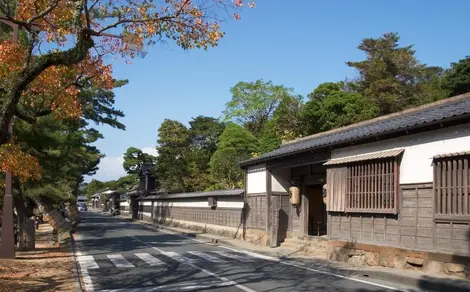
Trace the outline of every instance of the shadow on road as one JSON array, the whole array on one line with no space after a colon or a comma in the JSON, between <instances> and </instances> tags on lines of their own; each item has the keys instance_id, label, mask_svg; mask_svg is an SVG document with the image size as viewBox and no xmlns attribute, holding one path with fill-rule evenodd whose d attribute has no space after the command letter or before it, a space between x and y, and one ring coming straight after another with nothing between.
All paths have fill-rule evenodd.
<instances>
[{"instance_id":1,"label":"shadow on road","mask_svg":"<svg viewBox=\"0 0 470 292\"><path fill-rule=\"evenodd\" d=\"M216 263L206 262L206 264L196 263L197 267L214 272L218 275L259 292L316 291L325 291L338 292L342 291L357 292L369 292L392 291L382 287L338 277L332 274L355 277L352 271L334 268L325 260L296 260L296 264L304 269L266 260L258 259L252 262L243 262L231 260L225 263ZM134 252L139 249L148 249L146 242L155 247L164 249L179 246L188 246L185 250L197 250L197 245L208 246L203 243L199 243L180 236L157 232L152 228L138 224L129 224L125 221L110 217L89 217L80 228L79 233L86 233L86 238L80 241L80 249L86 254L96 255L114 253ZM111 266L107 269L90 270L90 275L99 277L99 286L108 289L114 289L130 287L137 287L141 288L169 285L163 291L183 291L177 285L186 283L202 286L209 283L208 287L196 289L190 291L241 291L231 283L226 287L210 287L216 282L221 283L225 281L212 275L208 275L200 270L188 265L169 259L159 258L168 264L164 266L158 267L121 268L117 269ZM137 241L126 235L116 236L117 232L112 232L124 228L131 228L134 234L141 234L136 236ZM214 250L219 248L214 245ZM412 292L417 290L407 290Z\"/></svg>"}]
</instances>

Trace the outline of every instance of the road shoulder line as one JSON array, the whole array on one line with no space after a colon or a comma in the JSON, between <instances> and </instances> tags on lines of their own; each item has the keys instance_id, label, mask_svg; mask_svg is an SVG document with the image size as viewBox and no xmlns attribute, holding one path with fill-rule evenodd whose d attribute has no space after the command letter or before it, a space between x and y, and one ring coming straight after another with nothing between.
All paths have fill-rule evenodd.
<instances>
[{"instance_id":1,"label":"road shoulder line","mask_svg":"<svg viewBox=\"0 0 470 292\"><path fill-rule=\"evenodd\" d=\"M87 269L77 262L79 269L78 267L79 272L79 276L81 276L81 280L83 281L83 285L85 289L86 292L91 292L95 291L94 288L92 281ZM74 243L75 248L74 249L74 255L75 259L79 259L77 258L83 255L82 254L79 247L79 243L81 238L81 236L77 234L75 234L74 239L75 245Z\"/></svg>"}]
</instances>

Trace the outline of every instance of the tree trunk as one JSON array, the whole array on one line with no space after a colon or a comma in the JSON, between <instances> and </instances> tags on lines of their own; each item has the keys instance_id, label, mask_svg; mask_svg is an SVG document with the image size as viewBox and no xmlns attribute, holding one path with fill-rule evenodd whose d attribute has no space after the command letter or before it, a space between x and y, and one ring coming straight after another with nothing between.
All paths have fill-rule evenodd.
<instances>
[{"instance_id":1,"label":"tree trunk","mask_svg":"<svg viewBox=\"0 0 470 292\"><path fill-rule=\"evenodd\" d=\"M21 188L17 179L13 179L13 199L16 211L17 211L18 219L19 236L18 240L19 250L33 250L35 247L35 235L34 220L29 219L32 215L30 212L29 208L26 207L25 200L23 196Z\"/></svg>"}]
</instances>

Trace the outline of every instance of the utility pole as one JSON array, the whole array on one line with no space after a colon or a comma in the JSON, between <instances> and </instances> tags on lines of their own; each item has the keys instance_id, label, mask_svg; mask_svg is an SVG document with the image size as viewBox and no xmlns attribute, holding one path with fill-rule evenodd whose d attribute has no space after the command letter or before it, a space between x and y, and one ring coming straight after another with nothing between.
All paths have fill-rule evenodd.
<instances>
[{"instance_id":1,"label":"utility pole","mask_svg":"<svg viewBox=\"0 0 470 292\"><path fill-rule=\"evenodd\" d=\"M5 192L3 202L3 212L1 237L0 246L0 259L15 259L15 251L14 228L13 200L12 193L12 174L11 170L7 170L5 177ZM19 36L19 28L18 24L7 21L0 19L0 21L12 27L13 29L12 42L18 42ZM13 132L13 116L9 123L8 131L11 139Z\"/></svg>"}]
</instances>

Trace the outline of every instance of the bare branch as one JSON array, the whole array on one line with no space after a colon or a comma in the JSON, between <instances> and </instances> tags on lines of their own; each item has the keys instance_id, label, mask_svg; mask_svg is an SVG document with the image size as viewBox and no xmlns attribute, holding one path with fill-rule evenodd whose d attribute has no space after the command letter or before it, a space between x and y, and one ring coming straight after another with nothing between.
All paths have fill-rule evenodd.
<instances>
[{"instance_id":1,"label":"bare branch","mask_svg":"<svg viewBox=\"0 0 470 292\"><path fill-rule=\"evenodd\" d=\"M165 21L169 21L175 18L175 16L164 16L166 17L157 18L153 18L133 19L123 19L119 20L114 23L103 28L97 32L96 33L97 37L98 36L107 30L118 27L119 25L127 23L141 23L154 22L161 21L161 22Z\"/></svg>"}]
</instances>

